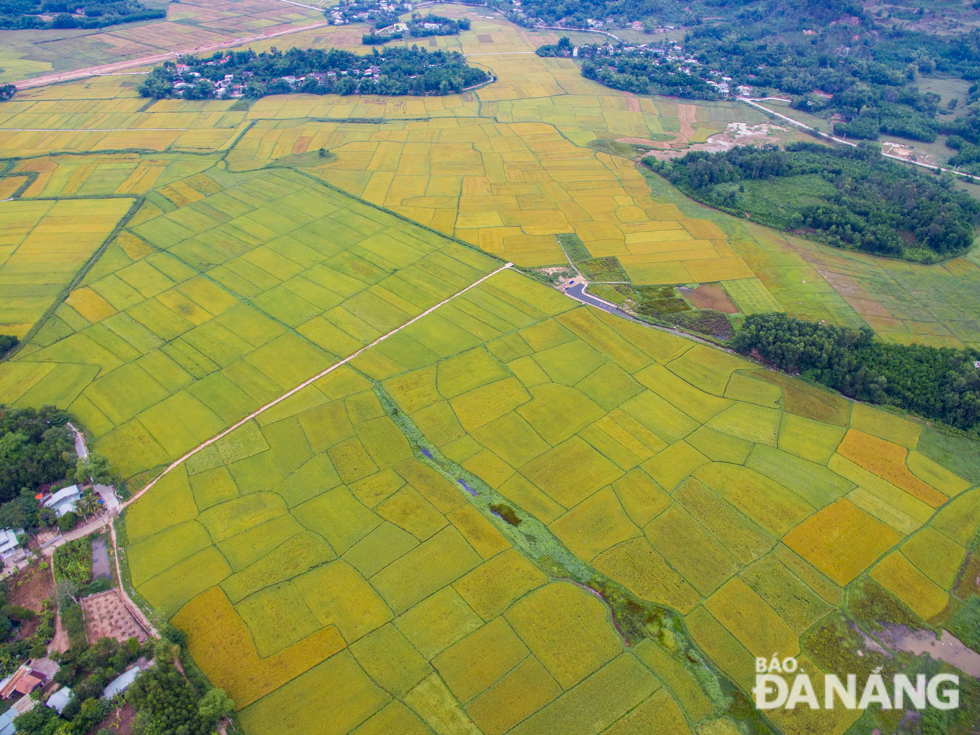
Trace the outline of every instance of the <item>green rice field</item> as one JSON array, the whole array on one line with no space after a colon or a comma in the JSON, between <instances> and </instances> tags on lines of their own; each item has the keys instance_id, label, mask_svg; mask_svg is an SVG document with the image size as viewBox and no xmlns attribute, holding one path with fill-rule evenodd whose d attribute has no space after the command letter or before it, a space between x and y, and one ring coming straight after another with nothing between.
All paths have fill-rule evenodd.
<instances>
[{"instance_id":1,"label":"green rice field","mask_svg":"<svg viewBox=\"0 0 980 735\"><path fill-rule=\"evenodd\" d=\"M715 347L585 306L541 282L540 269L577 262L594 275L651 287L718 283L741 315L774 311L856 327L868 324L885 340L955 346L980 345L980 266L975 255L928 267L831 250L697 205L618 154L635 137L666 145L701 141L755 115L730 103L694 104L618 93L582 78L573 62L527 53L557 36L475 16L472 30L428 45L472 54L500 78L493 85L457 96L418 98L270 96L253 103L139 99L131 76L109 76L27 90L0 105L0 189L0 333L15 333L25 344L0 364L0 402L16 406L57 405L73 413L134 494L153 483L118 520L127 584L140 604L187 633L187 650L207 679L235 700L237 730L247 735L650 735L844 735L899 723L856 711L758 711L752 703L756 657L793 656L816 675L872 670L880 655L861 636L892 620L941 629L971 594L963 580L980 531L980 469L976 443L901 415L858 404ZM314 10L245 4L229 32L309 22ZM324 27L289 37L317 49L359 45L359 29ZM171 6L172 21L203 44L209 9L182 3ZM71 35L56 42L102 61L109 34ZM165 33L162 22L113 31L120 37ZM22 78L43 61L37 50L18 74ZM120 57L144 51L119 42ZM453 18L472 11L446 5Z\"/></svg>"}]
</instances>

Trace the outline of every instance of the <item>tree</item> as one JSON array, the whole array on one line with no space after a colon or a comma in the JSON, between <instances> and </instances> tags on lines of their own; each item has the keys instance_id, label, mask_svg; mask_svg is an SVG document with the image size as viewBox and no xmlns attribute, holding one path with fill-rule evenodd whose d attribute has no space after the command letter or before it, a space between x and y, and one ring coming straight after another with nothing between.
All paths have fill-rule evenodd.
<instances>
[{"instance_id":1,"label":"tree","mask_svg":"<svg viewBox=\"0 0 980 735\"><path fill-rule=\"evenodd\" d=\"M233 700L229 698L223 689L214 688L208 691L198 703L198 711L201 717L204 721L213 725L218 723L222 718L231 714L234 710L235 704Z\"/></svg>"},{"instance_id":2,"label":"tree","mask_svg":"<svg viewBox=\"0 0 980 735\"><path fill-rule=\"evenodd\" d=\"M99 508L99 502L97 497L91 488L86 488L83 492L77 504L77 511L86 519L96 513Z\"/></svg>"},{"instance_id":3,"label":"tree","mask_svg":"<svg viewBox=\"0 0 980 735\"><path fill-rule=\"evenodd\" d=\"M102 485L114 485L118 479L115 473L110 466L107 458L102 455L92 452L88 457L78 459L74 475L75 480L80 483L86 483L90 481Z\"/></svg>"},{"instance_id":4,"label":"tree","mask_svg":"<svg viewBox=\"0 0 980 735\"><path fill-rule=\"evenodd\" d=\"M56 584L56 593L59 600L69 599L77 603L78 601L77 597L79 592L79 588L76 582L69 579L59 579Z\"/></svg>"},{"instance_id":5,"label":"tree","mask_svg":"<svg viewBox=\"0 0 980 735\"><path fill-rule=\"evenodd\" d=\"M77 526L78 517L74 511L66 511L57 521L58 528L63 533L67 533L73 530Z\"/></svg>"},{"instance_id":6,"label":"tree","mask_svg":"<svg viewBox=\"0 0 980 735\"><path fill-rule=\"evenodd\" d=\"M2 355L17 343L17 338L9 335L0 335L0 355ZM13 97L17 90L14 84L5 84L0 86L0 101L7 101ZM4 340L13 340L5 345Z\"/></svg>"}]
</instances>

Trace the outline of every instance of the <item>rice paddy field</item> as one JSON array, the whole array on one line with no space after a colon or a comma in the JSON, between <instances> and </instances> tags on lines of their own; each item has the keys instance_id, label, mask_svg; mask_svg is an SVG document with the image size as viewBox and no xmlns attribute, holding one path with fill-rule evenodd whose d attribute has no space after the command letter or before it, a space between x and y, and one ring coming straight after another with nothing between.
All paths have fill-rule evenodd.
<instances>
[{"instance_id":1,"label":"rice paddy field","mask_svg":"<svg viewBox=\"0 0 980 735\"><path fill-rule=\"evenodd\" d=\"M840 734L863 726L856 711L755 713L750 703L757 656L797 656L814 672L862 664L854 646L827 658L820 636L868 593L921 624L941 624L961 606L959 580L980 528L980 472L975 445L767 370L719 349L583 307L520 270L569 262L557 235L577 235L589 257L615 258L634 285L719 283L742 314L774 311L875 329L885 340L980 344L976 257L919 267L831 250L710 211L591 142L666 135L702 141L734 120L758 122L749 109L628 96L586 81L569 60L541 59L529 52L556 37L476 16L470 33L433 39L430 47L462 50L498 75L497 83L464 95L433 98L273 96L251 103L141 100L132 77L114 76L25 90L0 107L0 192L0 329L25 337L25 347L0 365L0 401L17 405L59 404L74 413L133 490L159 477L120 520L130 583L139 600L188 633L188 650L207 677L234 699L242 733L474 735L708 733ZM292 43L323 48L358 44L359 28L324 28L294 35ZM205 10L183 2L170 9L191 21Z\"/></svg>"}]
</instances>

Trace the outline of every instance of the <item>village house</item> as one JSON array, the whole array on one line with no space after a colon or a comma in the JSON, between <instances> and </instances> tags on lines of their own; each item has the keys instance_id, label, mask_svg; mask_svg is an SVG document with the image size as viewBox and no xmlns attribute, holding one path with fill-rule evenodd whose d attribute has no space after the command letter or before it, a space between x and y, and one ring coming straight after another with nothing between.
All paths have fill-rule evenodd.
<instances>
[{"instance_id":1,"label":"village house","mask_svg":"<svg viewBox=\"0 0 980 735\"><path fill-rule=\"evenodd\" d=\"M73 485L62 489L53 494L42 502L43 507L50 508L54 510L58 519L66 513L76 509L77 503L81 496L81 491L77 485Z\"/></svg>"},{"instance_id":2,"label":"village house","mask_svg":"<svg viewBox=\"0 0 980 735\"><path fill-rule=\"evenodd\" d=\"M0 530L0 558L7 560L24 553L18 541L18 535L23 533L23 529L13 530L9 528Z\"/></svg>"},{"instance_id":3,"label":"village house","mask_svg":"<svg viewBox=\"0 0 980 735\"><path fill-rule=\"evenodd\" d=\"M102 695L104 699L111 700L115 697L125 692L129 687L143 671L139 666L135 666L128 670L111 681L105 688Z\"/></svg>"},{"instance_id":4,"label":"village house","mask_svg":"<svg viewBox=\"0 0 980 735\"><path fill-rule=\"evenodd\" d=\"M18 695L25 696L29 695L36 689L45 685L49 678L44 672L37 671L24 664L19 667L15 673L0 682L0 698L9 699Z\"/></svg>"}]
</instances>

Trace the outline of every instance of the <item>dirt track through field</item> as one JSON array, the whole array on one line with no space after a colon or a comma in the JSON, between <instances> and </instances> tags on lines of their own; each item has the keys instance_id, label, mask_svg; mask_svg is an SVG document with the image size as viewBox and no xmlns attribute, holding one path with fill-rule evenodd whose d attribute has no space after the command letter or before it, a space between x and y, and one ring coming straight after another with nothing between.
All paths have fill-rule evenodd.
<instances>
[{"instance_id":1,"label":"dirt track through field","mask_svg":"<svg viewBox=\"0 0 980 735\"><path fill-rule=\"evenodd\" d=\"M499 273L514 266L509 262L435 305L342 360L334 364L256 410L220 433L191 450L168 466L162 473L152 480L137 493L120 506L120 511L136 501L166 475L198 452L209 446L274 406L278 404L372 348L438 309L445 304L472 289ZM113 528L112 539L114 550L117 546Z\"/></svg>"},{"instance_id":2,"label":"dirt track through field","mask_svg":"<svg viewBox=\"0 0 980 735\"><path fill-rule=\"evenodd\" d=\"M222 438L252 419L347 363L363 353L431 313L443 305L484 282L502 271L512 268L514 263L509 262L474 282L415 317L342 360L334 364L263 406L220 433L196 447L169 465L162 473L152 480L137 493L118 507L114 514L119 514L148 491L163 477L198 452ZM122 584L122 576L115 524L108 523L119 585L118 590L125 606L152 636L156 636L157 632L143 612L132 600Z\"/></svg>"},{"instance_id":3,"label":"dirt track through field","mask_svg":"<svg viewBox=\"0 0 980 735\"><path fill-rule=\"evenodd\" d=\"M69 81L77 80L95 76L109 75L124 69L157 64L173 59L182 54L205 54L223 49L232 48L252 42L266 40L327 26L325 22L287 29L274 33L237 38L206 46L181 49L119 62L38 77L13 83L18 90L34 88Z\"/></svg>"}]
</instances>

